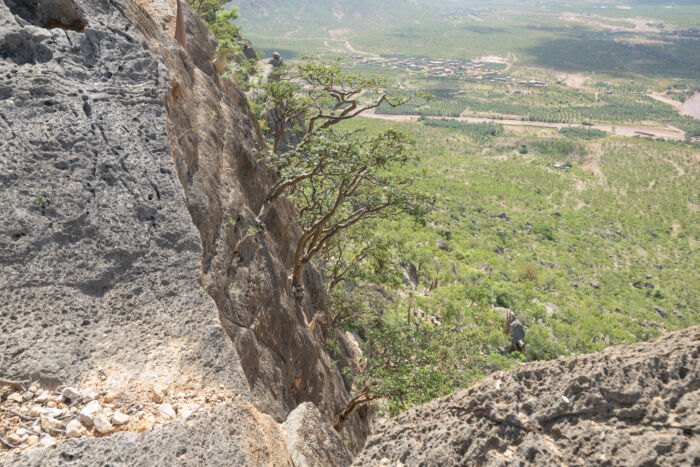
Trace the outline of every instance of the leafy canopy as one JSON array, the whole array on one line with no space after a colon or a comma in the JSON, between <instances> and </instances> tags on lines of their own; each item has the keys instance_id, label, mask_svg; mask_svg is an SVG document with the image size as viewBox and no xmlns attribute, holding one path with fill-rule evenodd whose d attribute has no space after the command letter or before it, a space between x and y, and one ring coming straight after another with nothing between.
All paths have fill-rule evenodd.
<instances>
[{"instance_id":1,"label":"leafy canopy","mask_svg":"<svg viewBox=\"0 0 700 467\"><path fill-rule=\"evenodd\" d=\"M395 176L392 169L406 164L412 157L409 151L410 140L400 132L390 129L374 136L367 136L360 130L339 133L326 129L316 133L306 146L281 155L271 154L268 162L277 169L281 178L273 190L289 191L285 195L297 208L297 222L303 229L295 253L295 267L293 278L296 285L301 284L304 266L332 244L333 237L368 219L386 218L406 213L420 217L424 210L422 199L412 188L411 178Z\"/></svg>"},{"instance_id":2,"label":"leafy canopy","mask_svg":"<svg viewBox=\"0 0 700 467\"><path fill-rule=\"evenodd\" d=\"M315 133L358 116L381 105L396 106L407 103L416 96L393 87L383 78L365 76L344 70L337 59L327 63L319 62L305 56L300 63L293 67L281 66L276 68L269 77L249 86L260 90L253 94L253 100L259 108L259 119L266 115L271 122L267 135L271 141L271 150L276 153L281 149L280 144L287 133L292 132L300 136L300 148L309 144Z\"/></svg>"}]
</instances>

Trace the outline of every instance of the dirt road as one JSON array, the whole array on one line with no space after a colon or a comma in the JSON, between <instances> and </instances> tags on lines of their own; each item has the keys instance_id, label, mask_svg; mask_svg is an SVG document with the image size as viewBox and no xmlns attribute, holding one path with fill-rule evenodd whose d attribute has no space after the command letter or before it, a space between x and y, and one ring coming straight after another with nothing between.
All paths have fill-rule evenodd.
<instances>
[{"instance_id":1,"label":"dirt road","mask_svg":"<svg viewBox=\"0 0 700 467\"><path fill-rule=\"evenodd\" d=\"M567 127L587 128L595 129L622 136L650 136L654 138L661 138L675 140L683 140L686 134L681 130L674 127L655 127L631 125L603 124L595 124L591 126L579 124L557 123L547 122L527 121L508 119L499 119L475 117L450 117L430 116L425 118L439 119L441 118L462 121L472 123L482 123L486 122L499 123L508 126L518 126L545 127L559 129ZM407 122L416 122L420 117L415 115L393 115L370 113L361 114L365 117L392 121Z\"/></svg>"}]
</instances>

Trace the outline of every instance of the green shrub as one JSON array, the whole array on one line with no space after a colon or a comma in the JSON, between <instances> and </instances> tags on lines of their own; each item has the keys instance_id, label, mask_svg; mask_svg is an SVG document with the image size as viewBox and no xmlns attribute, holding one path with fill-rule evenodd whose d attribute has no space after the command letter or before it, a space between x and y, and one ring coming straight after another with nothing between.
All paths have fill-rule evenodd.
<instances>
[{"instance_id":1,"label":"green shrub","mask_svg":"<svg viewBox=\"0 0 700 467\"><path fill-rule=\"evenodd\" d=\"M525 354L528 360L547 360L554 359L565 353L564 346L558 342L555 341L553 335L549 329L539 325L533 325L527 329L525 340Z\"/></svg>"},{"instance_id":2,"label":"green shrub","mask_svg":"<svg viewBox=\"0 0 700 467\"><path fill-rule=\"evenodd\" d=\"M523 301L520 293L513 284L505 282L499 282L494 287L494 295L495 303L499 306L507 308L514 309Z\"/></svg>"},{"instance_id":3,"label":"green shrub","mask_svg":"<svg viewBox=\"0 0 700 467\"><path fill-rule=\"evenodd\" d=\"M534 225L533 232L538 235L547 240L553 241L555 240L554 231L552 227L547 225L542 224Z\"/></svg>"},{"instance_id":4,"label":"green shrub","mask_svg":"<svg viewBox=\"0 0 700 467\"><path fill-rule=\"evenodd\" d=\"M535 265L531 264L524 264L519 267L518 274L521 279L524 280L536 282L539 278L539 270Z\"/></svg>"},{"instance_id":5,"label":"green shrub","mask_svg":"<svg viewBox=\"0 0 700 467\"><path fill-rule=\"evenodd\" d=\"M559 133L568 138L574 138L578 139L591 140L603 138L607 135L604 131L595 129L575 127L567 127L559 129Z\"/></svg>"}]
</instances>

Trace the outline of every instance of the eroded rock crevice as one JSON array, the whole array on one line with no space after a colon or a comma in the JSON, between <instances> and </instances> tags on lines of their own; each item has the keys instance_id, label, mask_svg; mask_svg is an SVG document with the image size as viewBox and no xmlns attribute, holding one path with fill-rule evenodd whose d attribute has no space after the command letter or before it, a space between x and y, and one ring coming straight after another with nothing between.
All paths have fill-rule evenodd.
<instances>
[{"instance_id":1,"label":"eroded rock crevice","mask_svg":"<svg viewBox=\"0 0 700 467\"><path fill-rule=\"evenodd\" d=\"M72 0L4 0L4 2L12 13L33 25L48 29L58 28L75 31L81 33L85 30L86 24L79 14Z\"/></svg>"}]
</instances>

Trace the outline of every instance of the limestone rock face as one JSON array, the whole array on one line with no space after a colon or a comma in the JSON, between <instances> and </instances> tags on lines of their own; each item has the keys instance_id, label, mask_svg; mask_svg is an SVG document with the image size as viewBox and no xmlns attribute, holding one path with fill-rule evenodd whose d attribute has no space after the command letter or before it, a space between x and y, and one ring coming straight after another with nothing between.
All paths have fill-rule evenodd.
<instances>
[{"instance_id":1,"label":"limestone rock face","mask_svg":"<svg viewBox=\"0 0 700 467\"><path fill-rule=\"evenodd\" d=\"M494 374L468 389L416 408L386 423L368 440L365 449L353 465L400 465L452 466L457 465L581 465L637 466L642 465L697 465L700 459L697 431L700 424L700 325L687 330L666 335L652 342L609 348L599 353L572 358L526 364L514 371Z\"/></svg>"},{"instance_id":2,"label":"limestone rock face","mask_svg":"<svg viewBox=\"0 0 700 467\"><path fill-rule=\"evenodd\" d=\"M197 283L202 257L199 235L186 208L185 193L177 177L166 131L168 114L163 101L170 91L171 76L161 59L147 49L143 36L120 10L105 0L54 2L54 8L29 8L37 2L18 0L0 3L0 77L0 131L0 296L0 367L5 375L32 378L57 385L75 384L99 366L115 385L134 377L169 383L186 380L225 383L244 393L249 390L232 344L218 324L216 305ZM35 26L27 21L47 26L53 21L64 21L62 6L70 6L86 25L83 31Z\"/></svg>"},{"instance_id":3,"label":"limestone rock face","mask_svg":"<svg viewBox=\"0 0 700 467\"><path fill-rule=\"evenodd\" d=\"M304 306L296 303L287 277L298 232L290 205L279 202L261 230L253 221L275 176L259 162L260 130L243 94L229 81L220 80L212 66L216 40L196 14L183 2L188 50L175 41L172 4L165 0L6 0L0 3L0 298L0 378L39 380L43 387L72 386L81 390L86 381L99 381L102 389L129 394L131 386L168 388L172 391L217 387L236 394L281 424L299 403L311 400L329 419L342 409L349 397L346 383L320 343L320 329L310 333L306 323L327 304L318 272L307 267ZM71 440L109 451L118 437L140 447L146 442L121 433L102 440ZM347 430L353 447L362 446L365 425L360 412ZM190 425L184 424L167 436L175 436Z\"/></svg>"}]
</instances>

